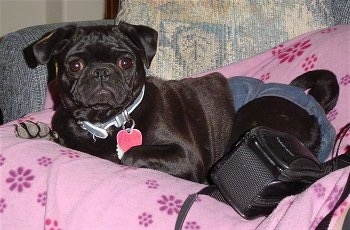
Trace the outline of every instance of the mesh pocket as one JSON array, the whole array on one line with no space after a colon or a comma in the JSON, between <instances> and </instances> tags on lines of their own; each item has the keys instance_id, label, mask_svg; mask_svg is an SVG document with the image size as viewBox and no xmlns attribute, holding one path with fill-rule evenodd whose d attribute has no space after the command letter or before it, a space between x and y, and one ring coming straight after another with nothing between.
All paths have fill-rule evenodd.
<instances>
[{"instance_id":1,"label":"mesh pocket","mask_svg":"<svg viewBox=\"0 0 350 230\"><path fill-rule=\"evenodd\" d=\"M225 163L221 165L221 168L212 174L212 179L219 188L221 192L230 204L233 207L243 214L246 208L263 188L270 182L275 179L273 174L262 160L248 147L243 140L230 154Z\"/></svg>"}]
</instances>

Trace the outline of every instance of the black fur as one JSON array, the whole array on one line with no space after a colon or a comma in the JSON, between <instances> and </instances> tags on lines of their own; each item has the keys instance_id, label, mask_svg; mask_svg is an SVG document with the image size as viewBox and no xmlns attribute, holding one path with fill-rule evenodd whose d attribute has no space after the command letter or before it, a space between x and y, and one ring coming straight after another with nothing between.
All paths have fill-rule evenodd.
<instances>
[{"instance_id":1,"label":"black fur","mask_svg":"<svg viewBox=\"0 0 350 230\"><path fill-rule=\"evenodd\" d=\"M58 89L61 102L53 118L52 125L60 137L63 145L115 162L132 166L156 169L179 177L198 182L206 182L208 172L215 162L225 154L246 130L258 125L263 125L294 134L311 149L316 148L319 143L319 128L316 119L309 116L307 112L290 102L276 97L266 97L252 101L238 111L237 116L233 108L232 96L227 81L222 75L215 73L199 78L174 81L166 81L146 75L144 67L148 68L156 52L157 42L157 32L145 26L136 26L121 22L118 26L84 27L69 26L54 31L34 45L34 53L39 63L45 64L52 58L58 65ZM115 137L119 129L114 127L108 130L109 136L105 139L98 139L94 141L90 133L80 127L76 121L100 122L110 118L123 111L128 106L132 104L141 91L143 85L145 85L145 94L141 103L130 115L143 135L143 144L132 148L126 152L120 163L116 156L116 144ZM310 74L317 77L308 78L306 74L291 83L300 87L311 88L311 92L328 111L335 106L337 91L334 83L334 75L324 71ZM322 82L316 81L318 75L323 79L330 78L324 88ZM132 60L131 68L123 68L123 64L129 67L129 62L123 62L124 58Z\"/></svg>"}]
</instances>

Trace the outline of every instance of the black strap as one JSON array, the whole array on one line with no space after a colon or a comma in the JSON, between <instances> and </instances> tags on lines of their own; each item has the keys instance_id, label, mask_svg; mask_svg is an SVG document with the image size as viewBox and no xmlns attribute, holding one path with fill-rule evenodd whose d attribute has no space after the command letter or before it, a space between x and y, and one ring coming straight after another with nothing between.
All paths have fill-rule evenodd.
<instances>
[{"instance_id":1,"label":"black strap","mask_svg":"<svg viewBox=\"0 0 350 230\"><path fill-rule=\"evenodd\" d=\"M181 208L175 224L175 230L181 230L184 222L189 211L195 201L199 195L207 195L212 197L221 202L228 204L215 185L211 185L206 187L205 187L197 193L193 194L192 194L186 199Z\"/></svg>"},{"instance_id":2,"label":"black strap","mask_svg":"<svg viewBox=\"0 0 350 230\"><path fill-rule=\"evenodd\" d=\"M345 230L350 229L350 211L348 208L348 210L343 223L342 230Z\"/></svg>"},{"instance_id":3,"label":"black strap","mask_svg":"<svg viewBox=\"0 0 350 230\"><path fill-rule=\"evenodd\" d=\"M340 145L344 138L346 134L350 129L350 123L347 123L342 129L337 139L338 144L334 157L334 150L332 153L332 160L328 161L323 164L325 171L325 175L329 174L329 173L342 168L346 167L350 165L350 151L348 151L342 155L338 156L339 148L340 150ZM348 179L343 191L338 201L334 207L329 214L325 216L316 228L315 230L324 230L328 229L331 219L335 211L338 207L348 196L350 192L350 175L348 175Z\"/></svg>"},{"instance_id":4,"label":"black strap","mask_svg":"<svg viewBox=\"0 0 350 230\"><path fill-rule=\"evenodd\" d=\"M189 211L193 204L197 198L201 194L210 196L221 202L226 203L224 204L229 204L224 198L216 185L211 185L206 187L205 187L197 193L191 195L187 198L182 206L176 221L175 230L181 230L184 222ZM338 146L336 153L336 157L334 157L332 152L332 160L323 164L324 172L324 176L338 169L346 167L350 165L350 153L348 152L342 155L338 156L340 144L345 136L346 132L350 129L350 122L344 128L341 133L341 135L339 139ZM350 192L350 176L349 174L347 182L341 195L338 201L335 206L331 211L318 225L315 230L324 230L328 228L331 219L335 211L342 202L346 199Z\"/></svg>"},{"instance_id":5,"label":"black strap","mask_svg":"<svg viewBox=\"0 0 350 230\"><path fill-rule=\"evenodd\" d=\"M328 229L331 219L335 211L339 206L348 196L350 192L350 175L348 175L348 178L342 193L340 197L334 207L322 220L316 228L315 230L324 230Z\"/></svg>"},{"instance_id":6,"label":"black strap","mask_svg":"<svg viewBox=\"0 0 350 230\"><path fill-rule=\"evenodd\" d=\"M198 193L194 193L196 194L192 194L186 199L181 208L178 216L176 222L175 226L175 230L181 230L186 217L190 209L195 201L199 195Z\"/></svg>"},{"instance_id":7,"label":"black strap","mask_svg":"<svg viewBox=\"0 0 350 230\"><path fill-rule=\"evenodd\" d=\"M182 206L176 221L175 228L175 230L181 230L184 222L189 211L195 201L199 195L208 195L218 200L219 201L227 204L226 200L223 197L215 185L205 187L197 193L193 194L190 195L185 201ZM334 213L341 203L347 198L350 193L350 175L348 175L348 178L341 195L334 207L322 220L316 228L315 230L324 230L328 229L331 219Z\"/></svg>"}]
</instances>

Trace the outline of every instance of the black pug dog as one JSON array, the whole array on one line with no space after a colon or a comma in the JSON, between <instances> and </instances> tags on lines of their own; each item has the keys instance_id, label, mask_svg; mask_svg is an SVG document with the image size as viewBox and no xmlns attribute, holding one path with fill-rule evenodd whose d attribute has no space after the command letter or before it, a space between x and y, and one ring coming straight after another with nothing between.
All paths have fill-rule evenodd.
<instances>
[{"instance_id":1,"label":"black pug dog","mask_svg":"<svg viewBox=\"0 0 350 230\"><path fill-rule=\"evenodd\" d=\"M155 77L146 76L145 68L149 68L157 48L157 31L145 26L128 24L120 21L119 25L80 27L70 25L57 29L34 44L33 51L38 63L43 64L54 61L56 66L58 91L61 102L54 115L51 130L45 125L25 122L17 126L17 132L20 137L33 138L38 131L40 137L49 133L50 138L65 146L91 154L120 164L137 167L156 169L184 179L206 184L209 170L234 144L246 131L256 126L266 126L295 135L315 154L321 141L320 125L315 117L291 101L276 97L262 97L247 104L235 112L232 90L227 79L217 72L199 78L165 81ZM314 71L301 76L292 83L305 89L310 88L310 92L327 112L335 106L339 89L335 76L327 71ZM270 115L260 116L262 110L268 111Z\"/></svg>"}]
</instances>

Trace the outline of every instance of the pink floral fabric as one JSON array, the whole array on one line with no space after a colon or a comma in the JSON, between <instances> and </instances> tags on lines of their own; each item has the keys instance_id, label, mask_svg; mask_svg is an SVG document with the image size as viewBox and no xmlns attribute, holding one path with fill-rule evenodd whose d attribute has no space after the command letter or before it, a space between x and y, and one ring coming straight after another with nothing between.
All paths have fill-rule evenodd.
<instances>
[{"instance_id":1,"label":"pink floral fabric","mask_svg":"<svg viewBox=\"0 0 350 230\"><path fill-rule=\"evenodd\" d=\"M16 138L14 132L14 124L27 120L49 122L54 112L50 108L52 102L48 97L45 111L30 114L18 120L0 126L0 168L1 172L0 185L0 229L52 229L56 230L79 229L174 229L176 218L183 203L189 194L199 191L204 185L191 182L170 176L160 172L147 169L137 169L116 164L43 140L28 140ZM277 82L288 83L296 76L311 69L330 69L338 76L341 91L339 102L328 117L338 132L350 121L349 105L350 89L349 53L350 41L350 25L343 25L312 32L296 38L252 58L217 69L228 77L240 75L256 77L267 82ZM230 207L206 196L201 196L196 200L185 221L183 229L262 229L314 229L322 219L334 206L342 191L350 172L350 166L332 173L316 182L305 191L297 195L285 198L270 216L247 221L242 218ZM331 222L331 228L339 217L350 206L350 198L347 198L336 211ZM341 154L350 146L350 136L348 132L340 147Z\"/></svg>"},{"instance_id":2,"label":"pink floral fabric","mask_svg":"<svg viewBox=\"0 0 350 230\"><path fill-rule=\"evenodd\" d=\"M348 99L350 96L350 62L349 58L350 54L350 38L349 25L340 25L334 27L313 31L290 40L252 58L214 70L220 72L228 77L237 76L246 76L258 78L266 82L290 83L291 80L305 72L318 69L326 69L336 73L340 87L340 93L339 100L335 108L328 114L328 119L332 122L338 134L346 124L350 122L350 105ZM345 152L348 147L350 139L350 132L348 132L345 139L341 144L341 152Z\"/></svg>"}]
</instances>

